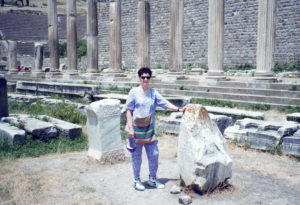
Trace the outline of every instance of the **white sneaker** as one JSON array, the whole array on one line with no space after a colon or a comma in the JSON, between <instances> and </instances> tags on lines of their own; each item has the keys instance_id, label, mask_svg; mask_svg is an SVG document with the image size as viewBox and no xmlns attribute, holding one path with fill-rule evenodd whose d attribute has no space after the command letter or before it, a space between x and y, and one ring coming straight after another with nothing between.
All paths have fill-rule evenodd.
<instances>
[{"instance_id":1,"label":"white sneaker","mask_svg":"<svg viewBox=\"0 0 300 205\"><path fill-rule=\"evenodd\" d=\"M145 189L145 187L141 181L140 178L136 178L135 177L133 186L136 190L140 191L144 191Z\"/></svg>"},{"instance_id":2,"label":"white sneaker","mask_svg":"<svg viewBox=\"0 0 300 205\"><path fill-rule=\"evenodd\" d=\"M154 177L149 177L149 179L147 183L150 187L154 187L160 189L164 189L165 187L165 185L160 182Z\"/></svg>"}]
</instances>

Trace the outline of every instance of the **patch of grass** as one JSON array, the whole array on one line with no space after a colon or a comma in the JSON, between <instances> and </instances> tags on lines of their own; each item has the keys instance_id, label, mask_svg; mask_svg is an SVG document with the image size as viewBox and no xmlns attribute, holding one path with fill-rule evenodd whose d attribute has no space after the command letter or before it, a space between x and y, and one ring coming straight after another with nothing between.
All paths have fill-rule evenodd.
<instances>
[{"instance_id":1,"label":"patch of grass","mask_svg":"<svg viewBox=\"0 0 300 205\"><path fill-rule=\"evenodd\" d=\"M290 91L298 91L297 88L296 84L295 86L294 84L292 87L287 90Z\"/></svg>"},{"instance_id":2,"label":"patch of grass","mask_svg":"<svg viewBox=\"0 0 300 205\"><path fill-rule=\"evenodd\" d=\"M121 138L123 141L126 140L127 136L127 133L125 129L126 125L126 123L121 123L120 126Z\"/></svg>"},{"instance_id":3,"label":"patch of grass","mask_svg":"<svg viewBox=\"0 0 300 205\"><path fill-rule=\"evenodd\" d=\"M80 124L85 124L86 122L86 116L79 112L78 112L74 106L66 104L65 102L57 104L52 106L48 105L41 105L43 104L39 101L38 101L34 104L26 105L25 103L21 103L10 101L8 102L9 106L9 113L23 113L35 116L40 115L46 115L54 117L63 120L73 123Z\"/></svg>"},{"instance_id":4,"label":"patch of grass","mask_svg":"<svg viewBox=\"0 0 300 205\"><path fill-rule=\"evenodd\" d=\"M179 87L179 90L191 90L189 88L185 87L182 85Z\"/></svg>"},{"instance_id":5,"label":"patch of grass","mask_svg":"<svg viewBox=\"0 0 300 205\"><path fill-rule=\"evenodd\" d=\"M133 87L119 87L115 85L108 85L110 86L106 88L100 87L99 89L99 93L105 93L109 92L121 94L128 94L129 92L132 88Z\"/></svg>"},{"instance_id":6,"label":"patch of grass","mask_svg":"<svg viewBox=\"0 0 300 205\"><path fill-rule=\"evenodd\" d=\"M291 63L286 63L280 64L276 63L274 67L274 71L275 73L284 72L291 72L293 71L300 72L300 60L299 62Z\"/></svg>"},{"instance_id":7,"label":"patch of grass","mask_svg":"<svg viewBox=\"0 0 300 205\"><path fill-rule=\"evenodd\" d=\"M249 142L246 140L245 139L243 146L244 149L246 150L251 148L251 146L250 142Z\"/></svg>"},{"instance_id":8,"label":"patch of grass","mask_svg":"<svg viewBox=\"0 0 300 205\"><path fill-rule=\"evenodd\" d=\"M267 111L265 110L270 110L270 105L262 104L255 104L251 103L247 104L241 104L229 101L219 100L214 99L198 98L192 98L192 103L197 104L207 105L211 106L222 107L236 108L240 108L248 110L262 110Z\"/></svg>"},{"instance_id":9,"label":"patch of grass","mask_svg":"<svg viewBox=\"0 0 300 205\"><path fill-rule=\"evenodd\" d=\"M169 116L171 112L167 110L159 110L155 111L155 116Z\"/></svg>"},{"instance_id":10,"label":"patch of grass","mask_svg":"<svg viewBox=\"0 0 300 205\"><path fill-rule=\"evenodd\" d=\"M87 41L85 40L78 40L77 43L77 57L80 58L87 55ZM67 57L67 42L59 42L59 56L62 58Z\"/></svg>"},{"instance_id":11,"label":"patch of grass","mask_svg":"<svg viewBox=\"0 0 300 205\"><path fill-rule=\"evenodd\" d=\"M19 129L23 129L24 131L25 126L25 122L22 120L18 118L18 122L17 123L12 121L11 121L8 123L12 126L18 127Z\"/></svg>"},{"instance_id":12,"label":"patch of grass","mask_svg":"<svg viewBox=\"0 0 300 205\"><path fill-rule=\"evenodd\" d=\"M66 100L76 103L87 104L89 103L84 100L80 98L69 98L63 95L59 95L55 94L56 95L50 95L52 99L62 100L64 101L68 101Z\"/></svg>"},{"instance_id":13,"label":"patch of grass","mask_svg":"<svg viewBox=\"0 0 300 205\"><path fill-rule=\"evenodd\" d=\"M0 199L3 201L7 201L12 199L13 197L10 190L11 190L13 185L12 184L11 182L7 182L0 184Z\"/></svg>"},{"instance_id":14,"label":"patch of grass","mask_svg":"<svg viewBox=\"0 0 300 205\"><path fill-rule=\"evenodd\" d=\"M282 149L280 145L276 145L276 146L272 148L269 152L273 155L282 155Z\"/></svg>"},{"instance_id":15,"label":"patch of grass","mask_svg":"<svg viewBox=\"0 0 300 205\"><path fill-rule=\"evenodd\" d=\"M83 187L80 187L80 192L91 193L97 192L96 191L96 189L92 187L85 186L81 186Z\"/></svg>"},{"instance_id":16,"label":"patch of grass","mask_svg":"<svg viewBox=\"0 0 300 205\"><path fill-rule=\"evenodd\" d=\"M80 58L84 56L87 56L87 40L78 40L77 43L77 54L78 58Z\"/></svg>"},{"instance_id":17,"label":"patch of grass","mask_svg":"<svg viewBox=\"0 0 300 205\"><path fill-rule=\"evenodd\" d=\"M278 107L277 109L281 112L287 113L291 113L300 112L300 106L278 106Z\"/></svg>"},{"instance_id":18,"label":"patch of grass","mask_svg":"<svg viewBox=\"0 0 300 205\"><path fill-rule=\"evenodd\" d=\"M294 155L293 157L298 161L300 162L300 155Z\"/></svg>"},{"instance_id":19,"label":"patch of grass","mask_svg":"<svg viewBox=\"0 0 300 205\"><path fill-rule=\"evenodd\" d=\"M83 134L77 138L73 140L64 138L50 139L47 141L43 141L38 139L34 139L31 135L26 135L26 141L24 145L19 145L17 144L13 146L9 144L7 138L0 139L0 160L7 158L11 158L13 159L27 157L37 157L48 154L53 153L61 153L86 150L88 146L88 140L87 135Z\"/></svg>"},{"instance_id":20,"label":"patch of grass","mask_svg":"<svg viewBox=\"0 0 300 205\"><path fill-rule=\"evenodd\" d=\"M227 72L229 70L249 70L256 69L256 66L251 64L245 63L246 64L242 64L233 66L224 66L224 72Z\"/></svg>"}]
</instances>

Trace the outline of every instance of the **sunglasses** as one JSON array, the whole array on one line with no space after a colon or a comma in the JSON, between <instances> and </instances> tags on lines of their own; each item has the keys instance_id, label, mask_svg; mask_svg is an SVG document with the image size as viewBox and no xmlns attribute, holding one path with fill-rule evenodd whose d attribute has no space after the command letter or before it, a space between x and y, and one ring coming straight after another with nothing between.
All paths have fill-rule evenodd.
<instances>
[{"instance_id":1,"label":"sunglasses","mask_svg":"<svg viewBox=\"0 0 300 205\"><path fill-rule=\"evenodd\" d=\"M151 77L149 76L141 76L141 77L144 81L145 79L150 80Z\"/></svg>"}]
</instances>

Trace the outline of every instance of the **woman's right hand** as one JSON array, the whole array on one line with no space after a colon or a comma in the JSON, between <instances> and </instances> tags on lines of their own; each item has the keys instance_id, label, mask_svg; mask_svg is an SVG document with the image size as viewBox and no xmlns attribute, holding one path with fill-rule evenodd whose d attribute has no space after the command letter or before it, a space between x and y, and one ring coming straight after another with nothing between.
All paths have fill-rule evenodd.
<instances>
[{"instance_id":1,"label":"woman's right hand","mask_svg":"<svg viewBox=\"0 0 300 205\"><path fill-rule=\"evenodd\" d=\"M134 132L133 128L129 128L129 129L128 133L130 138L134 138Z\"/></svg>"}]
</instances>

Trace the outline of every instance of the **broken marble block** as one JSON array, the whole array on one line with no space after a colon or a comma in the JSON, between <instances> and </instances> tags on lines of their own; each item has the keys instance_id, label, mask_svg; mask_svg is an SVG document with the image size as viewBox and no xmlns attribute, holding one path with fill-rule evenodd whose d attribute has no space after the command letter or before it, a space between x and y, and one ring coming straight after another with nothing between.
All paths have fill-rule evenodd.
<instances>
[{"instance_id":1,"label":"broken marble block","mask_svg":"<svg viewBox=\"0 0 300 205\"><path fill-rule=\"evenodd\" d=\"M88 155L91 157L104 162L109 162L113 160L123 160L125 156L121 139L120 128L120 117L121 113L120 108L120 101L115 99L106 99L98 101L92 103L86 107L87 117L87 125L89 144Z\"/></svg>"},{"instance_id":2,"label":"broken marble block","mask_svg":"<svg viewBox=\"0 0 300 205\"><path fill-rule=\"evenodd\" d=\"M281 143L282 149L282 151L285 153L295 155L300 155L300 137L297 137L292 136L288 137L284 137L282 140L282 145Z\"/></svg>"},{"instance_id":3,"label":"broken marble block","mask_svg":"<svg viewBox=\"0 0 300 205\"><path fill-rule=\"evenodd\" d=\"M12 122L15 124L19 124L19 125L24 127L24 129L27 133L32 135L34 139L38 139L47 140L53 138L57 138L58 134L57 130L53 124L35 118L28 115L18 114L20 115L13 115L8 117L2 118L3 121L8 122Z\"/></svg>"},{"instance_id":4,"label":"broken marble block","mask_svg":"<svg viewBox=\"0 0 300 205\"><path fill-rule=\"evenodd\" d=\"M290 121L294 121L300 123L300 113L290 113L292 114L288 114L286 117L287 120Z\"/></svg>"},{"instance_id":5,"label":"broken marble block","mask_svg":"<svg viewBox=\"0 0 300 205\"><path fill-rule=\"evenodd\" d=\"M24 144L25 142L26 137L25 135L25 131L9 124L10 123L1 122L0 120L0 139L5 138L7 138L10 145L19 144Z\"/></svg>"},{"instance_id":6,"label":"broken marble block","mask_svg":"<svg viewBox=\"0 0 300 205\"><path fill-rule=\"evenodd\" d=\"M246 118L241 120L236 121L235 125L227 128L224 133L224 137L230 139L234 139L237 143L237 144L242 146L245 145L249 146L252 148L264 150L271 150L281 143L282 139L285 137L291 136L296 133L299 128L299 124L295 122L289 121L283 121L279 122L258 120L254 119Z\"/></svg>"},{"instance_id":7,"label":"broken marble block","mask_svg":"<svg viewBox=\"0 0 300 205\"><path fill-rule=\"evenodd\" d=\"M44 119L48 121L54 125L58 130L58 136L63 138L67 138L74 139L82 135L82 127L76 124L65 121L55 118L47 116L42 116L44 115L40 116L38 116L42 119Z\"/></svg>"},{"instance_id":8,"label":"broken marble block","mask_svg":"<svg viewBox=\"0 0 300 205\"><path fill-rule=\"evenodd\" d=\"M204 193L217 187L221 183L226 182L232 175L232 161L227 152L224 138L215 123L213 123L208 114L206 108L200 105L192 104L187 107L187 108L182 118L178 143L178 163L180 176L183 183L187 186L189 186L199 193Z\"/></svg>"}]
</instances>

